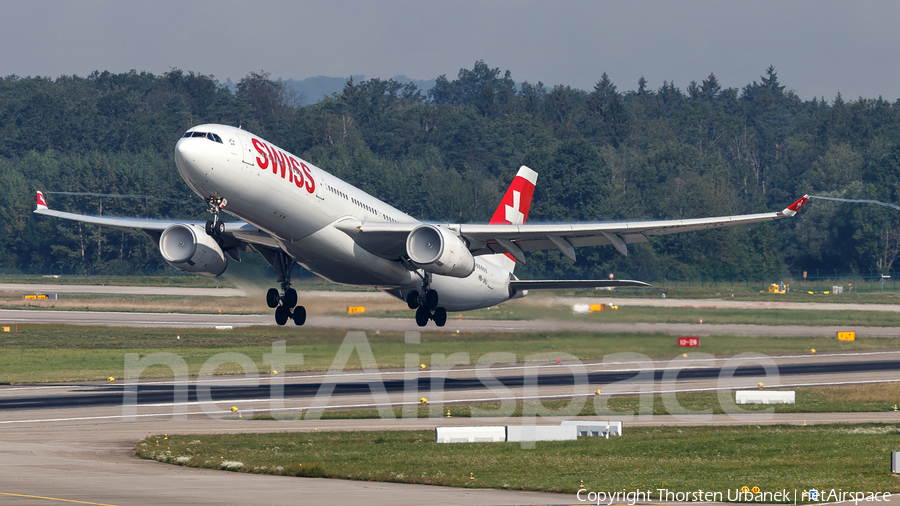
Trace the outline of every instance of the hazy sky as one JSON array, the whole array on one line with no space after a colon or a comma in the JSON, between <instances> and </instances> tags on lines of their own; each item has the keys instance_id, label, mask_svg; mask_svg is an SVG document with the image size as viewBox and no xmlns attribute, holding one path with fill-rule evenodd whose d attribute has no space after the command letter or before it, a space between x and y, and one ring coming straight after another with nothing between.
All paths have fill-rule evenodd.
<instances>
[{"instance_id":1,"label":"hazy sky","mask_svg":"<svg viewBox=\"0 0 900 506\"><path fill-rule=\"evenodd\" d=\"M4 21L0 37L0 75L35 76L86 75L95 70L164 72L173 67L237 80L251 71L267 71L273 77L301 79L320 75L340 77L359 74L372 78L403 74L416 79L430 79L442 74L452 77L481 58L490 66L510 70L515 80L590 89L605 71L621 91L633 89L642 74L655 90L667 79L684 89L691 80L701 81L712 71L724 87L740 87L758 79L770 64L775 66L781 82L804 99L823 96L830 100L840 91L845 99L883 97L892 101L900 98L900 1L759 1L719 2L692 0L630 1L369 0L365 1L198 1L184 0L124 1L0 0Z\"/></svg>"}]
</instances>

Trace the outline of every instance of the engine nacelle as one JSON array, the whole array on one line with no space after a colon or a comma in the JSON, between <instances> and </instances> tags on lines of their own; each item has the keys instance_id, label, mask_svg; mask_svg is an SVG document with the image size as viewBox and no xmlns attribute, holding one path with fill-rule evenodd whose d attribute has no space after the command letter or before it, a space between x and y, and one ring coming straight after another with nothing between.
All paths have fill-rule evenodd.
<instances>
[{"instance_id":1,"label":"engine nacelle","mask_svg":"<svg viewBox=\"0 0 900 506\"><path fill-rule=\"evenodd\" d=\"M460 238L448 229L432 225L420 225L411 231L407 237L406 246L407 254L414 264L428 272L461 278L469 276L475 270L475 260L468 248Z\"/></svg>"},{"instance_id":2,"label":"engine nacelle","mask_svg":"<svg viewBox=\"0 0 900 506\"><path fill-rule=\"evenodd\" d=\"M176 224L170 226L162 232L159 242L159 246L162 256L170 265L182 271L213 277L222 274L227 266L227 258L215 239L206 233L202 227L184 224Z\"/></svg>"}]
</instances>

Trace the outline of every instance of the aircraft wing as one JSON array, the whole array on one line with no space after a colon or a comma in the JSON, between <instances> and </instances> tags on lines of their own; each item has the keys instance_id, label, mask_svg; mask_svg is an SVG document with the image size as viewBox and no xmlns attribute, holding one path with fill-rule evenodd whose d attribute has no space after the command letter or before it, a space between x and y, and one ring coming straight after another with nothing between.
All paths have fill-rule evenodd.
<instances>
[{"instance_id":1,"label":"aircraft wing","mask_svg":"<svg viewBox=\"0 0 900 506\"><path fill-rule=\"evenodd\" d=\"M177 224L193 225L205 229L205 222L197 221L149 219L129 217L121 217L86 215L65 212L49 209L42 194L38 191L37 209L33 212L36 214L104 226L127 232L141 232L158 242L161 233L170 226ZM260 245L275 248L279 247L278 243L267 233L250 224L240 221L225 223L225 232L222 237L224 242L223 249L237 248L243 243Z\"/></svg>"},{"instance_id":2,"label":"aircraft wing","mask_svg":"<svg viewBox=\"0 0 900 506\"><path fill-rule=\"evenodd\" d=\"M742 225L774 220L795 215L810 196L806 195L781 211L755 214L675 220L550 224L526 224L518 225L488 224L462 224L444 225L466 240L473 255L508 253L521 262L526 262L523 252L539 250L557 249L570 259L575 260L575 249L588 246L612 245L619 252L627 256L627 244L648 242L647 236L661 235ZM353 237L361 247L386 258L399 258L405 254L405 242L407 234L421 224L412 223L361 222L357 220L347 220L334 225Z\"/></svg>"},{"instance_id":3,"label":"aircraft wing","mask_svg":"<svg viewBox=\"0 0 900 506\"><path fill-rule=\"evenodd\" d=\"M612 287L648 287L652 285L644 282L632 280L510 280L510 289L521 290L550 289L558 289Z\"/></svg>"}]
</instances>

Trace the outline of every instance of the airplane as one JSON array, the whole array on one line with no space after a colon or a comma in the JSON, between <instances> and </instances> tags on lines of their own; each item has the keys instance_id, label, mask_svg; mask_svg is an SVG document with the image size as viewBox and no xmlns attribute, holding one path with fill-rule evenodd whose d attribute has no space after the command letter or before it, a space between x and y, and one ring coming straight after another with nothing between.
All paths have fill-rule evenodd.
<instances>
[{"instance_id":1,"label":"airplane","mask_svg":"<svg viewBox=\"0 0 900 506\"><path fill-rule=\"evenodd\" d=\"M643 282L631 280L519 280L512 272L528 251L556 249L574 262L579 247L610 245L625 256L630 244L648 242L647 236L702 230L768 221L795 215L809 198L808 194L781 211L756 214L676 220L541 224L526 224L538 173L525 166L521 166L488 224L424 223L248 131L220 124L206 124L190 128L176 143L174 157L179 172L191 189L204 199L213 219L206 222L83 215L49 209L43 194L38 191L36 214L89 223L147 235L158 245L161 255L174 268L190 273L217 277L226 270L229 258L240 262L240 252L258 252L275 271L280 289L268 289L266 304L275 311L276 324L304 325L307 314L291 284L291 272L297 263L319 276L336 283L377 288L405 301L415 312L416 324L422 328L432 321L439 327L446 324L447 312L485 308L527 295L527 290L567 288L650 286ZM241 221L223 221L223 211Z\"/></svg>"}]
</instances>

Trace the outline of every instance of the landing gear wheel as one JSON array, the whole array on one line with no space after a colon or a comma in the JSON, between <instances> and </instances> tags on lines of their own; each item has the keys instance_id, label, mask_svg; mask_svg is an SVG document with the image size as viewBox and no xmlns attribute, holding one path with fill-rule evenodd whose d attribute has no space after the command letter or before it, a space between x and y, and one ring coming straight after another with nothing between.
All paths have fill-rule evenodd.
<instances>
[{"instance_id":1,"label":"landing gear wheel","mask_svg":"<svg viewBox=\"0 0 900 506\"><path fill-rule=\"evenodd\" d=\"M283 301L284 305L288 307L288 308L292 308L296 306L298 301L298 296L296 290L292 288L286 290Z\"/></svg>"},{"instance_id":2,"label":"landing gear wheel","mask_svg":"<svg viewBox=\"0 0 900 506\"><path fill-rule=\"evenodd\" d=\"M447 314L445 308L441 307L436 308L432 317L435 323L438 327L442 327L445 325L447 318Z\"/></svg>"},{"instance_id":3,"label":"landing gear wheel","mask_svg":"<svg viewBox=\"0 0 900 506\"><path fill-rule=\"evenodd\" d=\"M274 288L270 288L267 292L266 297L266 301L269 308L274 308L278 307L279 299L279 294L278 290Z\"/></svg>"},{"instance_id":4,"label":"landing gear wheel","mask_svg":"<svg viewBox=\"0 0 900 506\"><path fill-rule=\"evenodd\" d=\"M304 306L297 306L294 310L291 316L296 326L301 326L305 323L306 319L306 311Z\"/></svg>"},{"instance_id":5,"label":"landing gear wheel","mask_svg":"<svg viewBox=\"0 0 900 506\"><path fill-rule=\"evenodd\" d=\"M434 290L428 290L425 294L425 306L430 312L437 308L438 304L438 293Z\"/></svg>"},{"instance_id":6,"label":"landing gear wheel","mask_svg":"<svg viewBox=\"0 0 900 506\"><path fill-rule=\"evenodd\" d=\"M290 316L290 310L284 306L278 306L275 311L275 318L277 325L281 326L285 325L287 321Z\"/></svg>"},{"instance_id":7,"label":"landing gear wheel","mask_svg":"<svg viewBox=\"0 0 900 506\"><path fill-rule=\"evenodd\" d=\"M419 307L416 312L416 322L419 327L423 327L427 325L428 321L430 318L430 313L427 309L423 307Z\"/></svg>"},{"instance_id":8,"label":"landing gear wheel","mask_svg":"<svg viewBox=\"0 0 900 506\"><path fill-rule=\"evenodd\" d=\"M225 229L224 222L219 220L220 211L226 206L227 202L226 198L211 196L205 199L208 211L213 215L213 219L206 222L205 232L211 236L224 234Z\"/></svg>"},{"instance_id":9,"label":"landing gear wheel","mask_svg":"<svg viewBox=\"0 0 900 506\"><path fill-rule=\"evenodd\" d=\"M407 295L406 299L409 309L417 309L419 306L419 293L416 291L412 291Z\"/></svg>"}]
</instances>

